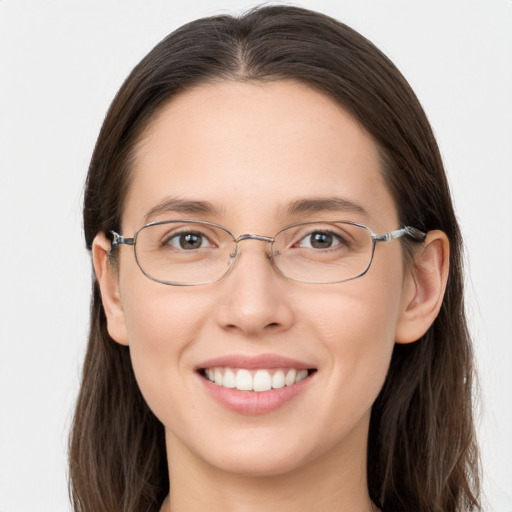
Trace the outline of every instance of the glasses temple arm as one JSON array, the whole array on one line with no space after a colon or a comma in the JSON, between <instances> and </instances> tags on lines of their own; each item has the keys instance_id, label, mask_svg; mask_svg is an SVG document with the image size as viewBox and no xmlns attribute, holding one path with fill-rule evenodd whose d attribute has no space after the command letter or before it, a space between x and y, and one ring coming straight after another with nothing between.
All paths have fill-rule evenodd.
<instances>
[{"instance_id":1,"label":"glasses temple arm","mask_svg":"<svg viewBox=\"0 0 512 512\"><path fill-rule=\"evenodd\" d=\"M113 239L111 243L113 248L114 247L118 247L117 246L122 244L131 245L135 245L135 238L126 238L120 235L116 232L115 231L111 231L109 232L113 235Z\"/></svg>"},{"instance_id":2,"label":"glasses temple arm","mask_svg":"<svg viewBox=\"0 0 512 512\"><path fill-rule=\"evenodd\" d=\"M418 242L423 242L428 234L410 226L405 227L379 236L374 237L375 242L389 242L396 239L404 236L408 236Z\"/></svg>"}]
</instances>

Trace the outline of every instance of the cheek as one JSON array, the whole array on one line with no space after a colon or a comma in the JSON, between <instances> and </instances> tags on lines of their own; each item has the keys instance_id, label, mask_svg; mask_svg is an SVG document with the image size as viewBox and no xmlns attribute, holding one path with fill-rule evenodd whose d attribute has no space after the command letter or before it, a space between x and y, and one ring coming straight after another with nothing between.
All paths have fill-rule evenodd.
<instances>
[{"instance_id":1,"label":"cheek","mask_svg":"<svg viewBox=\"0 0 512 512\"><path fill-rule=\"evenodd\" d=\"M337 288L322 290L311 299L305 298L306 308L310 311L315 310L309 316L316 319L317 328L325 334L325 338L331 343L336 343L336 340L351 339L360 341L354 347L378 344L381 339L393 339L396 325L399 316L402 291L402 285L401 272L394 272L390 272L385 275L368 274L356 280L338 284Z\"/></svg>"},{"instance_id":2,"label":"cheek","mask_svg":"<svg viewBox=\"0 0 512 512\"><path fill-rule=\"evenodd\" d=\"M308 316L315 324L312 326L329 359L329 365L336 384L333 388L344 389L354 397L365 395L365 405L369 406L376 397L385 379L394 345L396 325L400 314L402 283L402 276L400 270L393 274L389 272L379 277L376 272L351 282L341 283L339 288L317 296L316 300L308 301Z\"/></svg>"},{"instance_id":3,"label":"cheek","mask_svg":"<svg viewBox=\"0 0 512 512\"><path fill-rule=\"evenodd\" d=\"M159 402L162 396L162 390L176 390L184 370L183 365L188 348L194 345L201 333L208 308L202 295L190 293L189 289L172 289L167 286L147 280L140 287L134 286L124 294L123 306L125 314L130 354L135 375L140 389L149 405L158 416Z\"/></svg>"},{"instance_id":4,"label":"cheek","mask_svg":"<svg viewBox=\"0 0 512 512\"><path fill-rule=\"evenodd\" d=\"M394 343L394 325L390 308L382 307L381 303L371 301L367 299L361 300L347 298L322 309L318 314L317 328L319 337L331 356L332 371L335 376L354 385L362 384L366 388L373 382L377 387L381 385L386 375Z\"/></svg>"}]
</instances>

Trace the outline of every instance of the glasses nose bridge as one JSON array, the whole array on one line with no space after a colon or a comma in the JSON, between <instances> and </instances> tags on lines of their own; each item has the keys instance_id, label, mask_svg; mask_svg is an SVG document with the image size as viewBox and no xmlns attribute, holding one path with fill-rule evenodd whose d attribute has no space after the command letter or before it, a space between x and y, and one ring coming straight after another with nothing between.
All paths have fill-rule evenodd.
<instances>
[{"instance_id":1,"label":"glasses nose bridge","mask_svg":"<svg viewBox=\"0 0 512 512\"><path fill-rule=\"evenodd\" d=\"M239 242L246 240L253 240L262 241L270 244L274 242L275 238L273 237L268 237L260 235L252 234L243 234L239 236L234 240L237 246Z\"/></svg>"},{"instance_id":2,"label":"glasses nose bridge","mask_svg":"<svg viewBox=\"0 0 512 512\"><path fill-rule=\"evenodd\" d=\"M264 242L269 245L270 251L268 255L269 259L273 259L272 250L272 245L276 239L274 237L270 237L248 233L249 234L243 234L233 239L236 247L235 252L231 256L238 260L241 250L240 242L242 241L251 240L260 241ZM235 263L233 260L233 264Z\"/></svg>"}]
</instances>

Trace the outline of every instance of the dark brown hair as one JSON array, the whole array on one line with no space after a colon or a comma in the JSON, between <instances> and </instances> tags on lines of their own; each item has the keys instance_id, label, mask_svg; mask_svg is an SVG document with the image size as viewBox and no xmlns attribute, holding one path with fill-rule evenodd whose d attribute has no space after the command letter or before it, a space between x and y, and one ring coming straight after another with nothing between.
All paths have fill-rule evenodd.
<instances>
[{"instance_id":1,"label":"dark brown hair","mask_svg":"<svg viewBox=\"0 0 512 512\"><path fill-rule=\"evenodd\" d=\"M440 154L429 123L415 95L396 67L371 43L349 27L319 13L293 7L267 6L250 11L241 17L219 16L197 20L178 29L156 46L134 69L116 96L105 119L91 161L85 192L84 213L85 240L89 250L96 233L120 230L123 202L130 183L130 164L141 134L165 102L175 95L200 83L218 80L252 81L297 80L327 95L348 110L373 137L382 157L382 170L399 212L400 222L426 231L440 228L449 236L451 250L449 280L441 311L428 332L418 342L395 347L387 379L373 407L369 435L367 470L370 497L385 512L449 512L479 510L478 465L472 414L473 371L471 346L465 319L461 257L461 239ZM75 511L85 512L148 512L157 510L169 490L163 427L144 402L133 375L128 348L117 344L109 337L97 282L93 282L90 336L70 441L70 488Z\"/></svg>"}]
</instances>

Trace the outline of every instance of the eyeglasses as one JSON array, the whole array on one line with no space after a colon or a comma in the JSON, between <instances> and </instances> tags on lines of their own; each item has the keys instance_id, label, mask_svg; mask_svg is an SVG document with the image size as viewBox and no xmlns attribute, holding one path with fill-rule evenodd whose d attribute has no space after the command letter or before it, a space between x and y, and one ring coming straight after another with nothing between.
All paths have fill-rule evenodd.
<instances>
[{"instance_id":1,"label":"eyeglasses","mask_svg":"<svg viewBox=\"0 0 512 512\"><path fill-rule=\"evenodd\" d=\"M257 240L269 244L269 256L275 267L285 278L305 283L326 284L346 281L361 277L370 268L377 243L388 242L406 236L417 242L425 241L426 233L409 226L378 236L363 224L345 221L310 221L297 223L283 228L272 238L253 234L244 234L237 237L226 228L211 222L191 220L171 220L150 223L136 232L132 238L126 238L113 231L112 249L124 244L133 246L137 263L143 273L149 278L160 283L179 286L208 284L220 280L232 270L240 253L240 242L247 240Z\"/></svg>"}]
</instances>

